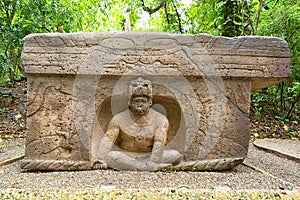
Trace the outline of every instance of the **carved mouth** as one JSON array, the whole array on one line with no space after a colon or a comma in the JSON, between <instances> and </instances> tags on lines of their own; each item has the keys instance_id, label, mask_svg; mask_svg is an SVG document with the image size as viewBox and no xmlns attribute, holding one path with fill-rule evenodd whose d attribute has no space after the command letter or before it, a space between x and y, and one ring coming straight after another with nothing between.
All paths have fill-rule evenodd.
<instances>
[{"instance_id":1,"label":"carved mouth","mask_svg":"<svg viewBox=\"0 0 300 200\"><path fill-rule=\"evenodd\" d=\"M138 109L134 109L134 113L137 115L143 115L147 114L147 111L144 110L140 108L136 108Z\"/></svg>"}]
</instances>

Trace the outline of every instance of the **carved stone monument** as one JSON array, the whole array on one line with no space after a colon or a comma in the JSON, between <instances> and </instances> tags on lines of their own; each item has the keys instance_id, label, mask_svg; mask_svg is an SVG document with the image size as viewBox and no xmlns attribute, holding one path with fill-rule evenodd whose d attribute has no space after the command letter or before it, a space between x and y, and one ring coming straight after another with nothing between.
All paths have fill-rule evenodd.
<instances>
[{"instance_id":1,"label":"carved stone monument","mask_svg":"<svg viewBox=\"0 0 300 200\"><path fill-rule=\"evenodd\" d=\"M75 33L69 34L54 33L50 34L33 34L25 37L22 59L28 82L28 126L25 157L20 167L31 170L68 170L107 169L147 171L182 169L189 170L220 170L229 169L239 164L246 158L249 140L249 115L251 91L266 87L282 81L290 76L289 63L290 59L287 43L281 39L269 37L240 37L232 38L211 36L206 34L194 35L181 35L161 33Z\"/></svg>"}]
</instances>

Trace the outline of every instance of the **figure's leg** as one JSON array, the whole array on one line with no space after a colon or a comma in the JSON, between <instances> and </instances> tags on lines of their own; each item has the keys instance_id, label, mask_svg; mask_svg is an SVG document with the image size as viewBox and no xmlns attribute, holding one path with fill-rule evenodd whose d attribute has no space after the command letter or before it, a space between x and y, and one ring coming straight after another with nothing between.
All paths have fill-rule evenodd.
<instances>
[{"instance_id":1,"label":"figure's leg","mask_svg":"<svg viewBox=\"0 0 300 200\"><path fill-rule=\"evenodd\" d=\"M164 163L174 163L179 162L182 158L181 154L178 151L174 150L164 150L162 155L161 162Z\"/></svg>"},{"instance_id":2,"label":"figure's leg","mask_svg":"<svg viewBox=\"0 0 300 200\"><path fill-rule=\"evenodd\" d=\"M119 151L112 151L108 154L107 159L107 166L114 169L118 170L145 171L156 171L165 168L170 168L171 166L170 162L166 164L167 163L159 163L149 162L149 155L147 156L140 156L128 155L130 154L125 152Z\"/></svg>"},{"instance_id":3,"label":"figure's leg","mask_svg":"<svg viewBox=\"0 0 300 200\"><path fill-rule=\"evenodd\" d=\"M108 167L118 170L132 170L143 171L147 171L147 167L146 162L140 161L139 161L135 158L131 157L127 154L125 152L119 151L110 151L107 157L107 163Z\"/></svg>"}]
</instances>

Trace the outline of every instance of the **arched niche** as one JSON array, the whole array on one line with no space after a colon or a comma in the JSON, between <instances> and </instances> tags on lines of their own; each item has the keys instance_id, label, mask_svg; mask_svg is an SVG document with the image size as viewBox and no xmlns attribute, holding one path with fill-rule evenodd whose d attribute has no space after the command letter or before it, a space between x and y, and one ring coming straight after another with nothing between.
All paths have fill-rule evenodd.
<instances>
[{"instance_id":1,"label":"arched niche","mask_svg":"<svg viewBox=\"0 0 300 200\"><path fill-rule=\"evenodd\" d=\"M124 95L115 96L113 98L113 108L112 105L112 96L105 98L98 106L96 112L96 118L93 125L93 129L91 141L91 152L90 159L93 159L96 155L100 141L104 134L107 130L109 123L113 116L113 114L119 113L128 109L128 96ZM159 112L163 114L168 118L169 124L169 128L167 140L166 145L173 146L177 146L176 149L180 148L177 144L173 145L170 145L171 142L173 142L176 135L182 127L182 122L184 122L182 113L181 108L179 104L173 96L153 95L153 101L152 108Z\"/></svg>"}]
</instances>

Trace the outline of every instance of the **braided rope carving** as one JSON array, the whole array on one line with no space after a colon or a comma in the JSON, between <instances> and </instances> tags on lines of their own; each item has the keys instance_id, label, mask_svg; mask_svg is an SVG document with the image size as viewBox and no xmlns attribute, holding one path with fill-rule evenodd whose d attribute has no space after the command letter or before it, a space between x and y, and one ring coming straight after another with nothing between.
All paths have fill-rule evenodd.
<instances>
[{"instance_id":1,"label":"braided rope carving","mask_svg":"<svg viewBox=\"0 0 300 200\"><path fill-rule=\"evenodd\" d=\"M209 171L210 170L224 170L232 168L243 162L244 158L221 158L223 159L204 160L200 160L185 162L183 162L176 166L175 167L174 169L196 170L198 171L202 170L204 171L205 170Z\"/></svg>"},{"instance_id":2,"label":"braided rope carving","mask_svg":"<svg viewBox=\"0 0 300 200\"><path fill-rule=\"evenodd\" d=\"M36 170L86 170L91 169L89 161L77 161L57 160L36 160L26 159L21 162L21 168L25 169Z\"/></svg>"},{"instance_id":3,"label":"braided rope carving","mask_svg":"<svg viewBox=\"0 0 300 200\"><path fill-rule=\"evenodd\" d=\"M92 169L89 161L77 161L55 160L37 160L25 159L27 160L23 160L21 164L21 168L25 169L36 170L87 170ZM244 158L222 158L224 159L204 160L199 160L195 161L183 162L172 168L175 170L175 169L194 170L200 171L201 170L224 170L232 168L243 162Z\"/></svg>"}]
</instances>

